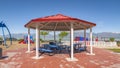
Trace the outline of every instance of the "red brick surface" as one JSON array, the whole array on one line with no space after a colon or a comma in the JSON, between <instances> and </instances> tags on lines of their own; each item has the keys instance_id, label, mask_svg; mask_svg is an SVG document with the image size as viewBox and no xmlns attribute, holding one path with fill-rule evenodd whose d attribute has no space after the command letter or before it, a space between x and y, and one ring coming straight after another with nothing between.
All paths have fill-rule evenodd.
<instances>
[{"instance_id":1,"label":"red brick surface","mask_svg":"<svg viewBox=\"0 0 120 68\"><path fill-rule=\"evenodd\" d=\"M74 57L78 59L78 61L70 62L65 59L69 57L69 54L56 54L52 56L50 56L43 54L42 56L45 58L37 59L33 59L31 58L35 56L35 51L34 51L31 53L24 53L28 50L24 49L23 49L8 51L4 52L4 55L2 56L8 56L7 58L1 59L0 60L0 68L120 68L120 54L116 54L111 52L111 51L103 49L95 48L94 47L94 51L95 55L86 55L87 52L83 52L77 53L74 54Z\"/></svg>"}]
</instances>

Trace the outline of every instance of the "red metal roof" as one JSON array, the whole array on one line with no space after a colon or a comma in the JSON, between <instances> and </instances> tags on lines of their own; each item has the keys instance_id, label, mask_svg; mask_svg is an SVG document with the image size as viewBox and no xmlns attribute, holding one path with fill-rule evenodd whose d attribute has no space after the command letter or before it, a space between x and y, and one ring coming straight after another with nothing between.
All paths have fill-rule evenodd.
<instances>
[{"instance_id":1,"label":"red metal roof","mask_svg":"<svg viewBox=\"0 0 120 68\"><path fill-rule=\"evenodd\" d=\"M36 27L35 24L37 23L44 23L42 22L47 23L52 23L50 24L57 23L57 24L60 23L58 24L62 23L71 23L71 22L75 23L79 24L78 23L82 24L86 25L85 24L91 27L96 26L96 24L94 23L83 20L76 18L74 18L60 14L55 14L57 15L53 15L39 18L33 19L28 23L24 26L26 27L30 27L35 28ZM78 27L77 31L79 29ZM58 30L60 30L59 28ZM38 25L39 24L37 24L37 25ZM70 24L68 24L68 25L69 25ZM54 26L54 25L53 24L53 26ZM86 29L87 29L87 28L86 27ZM43 30L44 30L44 29L43 28Z\"/></svg>"}]
</instances>

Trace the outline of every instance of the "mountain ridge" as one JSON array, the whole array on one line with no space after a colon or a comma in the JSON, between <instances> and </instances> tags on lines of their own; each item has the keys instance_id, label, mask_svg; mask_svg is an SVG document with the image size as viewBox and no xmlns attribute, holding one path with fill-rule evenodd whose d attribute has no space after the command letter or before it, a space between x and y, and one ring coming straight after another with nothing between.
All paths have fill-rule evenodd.
<instances>
[{"instance_id":1,"label":"mountain ridge","mask_svg":"<svg viewBox=\"0 0 120 68\"><path fill-rule=\"evenodd\" d=\"M104 38L111 38L111 37L116 39L120 39L120 33L106 32L103 32L99 33L93 33L93 37ZM16 34L11 34L12 37L18 39L23 39L25 35L26 37L27 35L27 33L18 33ZM80 36L84 37L84 32L74 32L74 37L82 37ZM46 36L46 40L53 40L54 36L52 33L48 33L50 34ZM67 34L69 35L64 38L65 39L69 39L70 38L70 34ZM30 35L34 37L32 38L35 38L35 33L33 33ZM89 37L89 33L86 33L86 37L90 38ZM56 35L57 39L59 39L59 37L60 36ZM6 37L9 37L9 35L6 35ZM43 40L43 36L39 36L42 38Z\"/></svg>"}]
</instances>

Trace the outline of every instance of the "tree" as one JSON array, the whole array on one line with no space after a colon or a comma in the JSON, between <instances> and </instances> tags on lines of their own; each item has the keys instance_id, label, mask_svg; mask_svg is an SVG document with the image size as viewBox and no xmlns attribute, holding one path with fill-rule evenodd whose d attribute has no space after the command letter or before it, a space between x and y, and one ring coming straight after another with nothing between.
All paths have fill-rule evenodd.
<instances>
[{"instance_id":1,"label":"tree","mask_svg":"<svg viewBox=\"0 0 120 68\"><path fill-rule=\"evenodd\" d=\"M64 37L68 35L68 32L64 31L62 31L59 35L59 39L60 43L61 41Z\"/></svg>"},{"instance_id":2,"label":"tree","mask_svg":"<svg viewBox=\"0 0 120 68\"><path fill-rule=\"evenodd\" d=\"M110 41L113 42L115 41L115 38L110 38Z\"/></svg>"},{"instance_id":3,"label":"tree","mask_svg":"<svg viewBox=\"0 0 120 68\"><path fill-rule=\"evenodd\" d=\"M44 36L44 40L45 40L45 36L49 34L50 33L46 31L42 31L41 30L40 35L43 35Z\"/></svg>"}]
</instances>

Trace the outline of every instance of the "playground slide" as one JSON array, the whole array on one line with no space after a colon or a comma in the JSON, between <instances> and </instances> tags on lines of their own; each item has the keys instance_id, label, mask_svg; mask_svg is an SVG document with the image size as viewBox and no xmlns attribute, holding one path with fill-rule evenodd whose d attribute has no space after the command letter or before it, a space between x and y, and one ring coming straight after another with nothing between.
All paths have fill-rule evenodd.
<instances>
[{"instance_id":1,"label":"playground slide","mask_svg":"<svg viewBox=\"0 0 120 68\"><path fill-rule=\"evenodd\" d=\"M19 40L19 44L27 44L23 41L25 40L21 40L20 42Z\"/></svg>"},{"instance_id":2,"label":"playground slide","mask_svg":"<svg viewBox=\"0 0 120 68\"><path fill-rule=\"evenodd\" d=\"M26 44L28 43L23 40L22 40L18 42L20 43L18 44ZM34 43L31 39L30 42L31 44L35 44Z\"/></svg>"}]
</instances>

